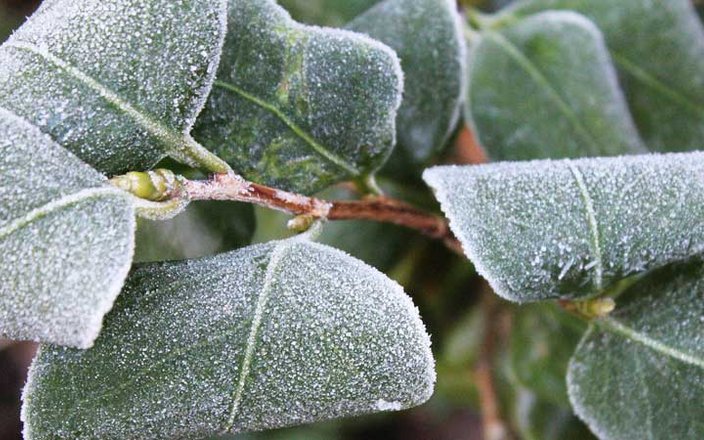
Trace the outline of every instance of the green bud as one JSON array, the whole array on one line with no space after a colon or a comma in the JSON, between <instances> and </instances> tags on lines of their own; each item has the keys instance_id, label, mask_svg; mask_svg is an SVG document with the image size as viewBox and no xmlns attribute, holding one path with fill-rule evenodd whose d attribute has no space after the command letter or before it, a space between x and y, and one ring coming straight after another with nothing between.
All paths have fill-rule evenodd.
<instances>
[{"instance_id":1,"label":"green bud","mask_svg":"<svg viewBox=\"0 0 704 440\"><path fill-rule=\"evenodd\" d=\"M174 193L178 188L179 182L178 178L172 171L164 169L158 169L146 172L132 172L110 179L110 183L115 186L134 195L139 198L151 201L163 201L172 197Z\"/></svg>"}]
</instances>

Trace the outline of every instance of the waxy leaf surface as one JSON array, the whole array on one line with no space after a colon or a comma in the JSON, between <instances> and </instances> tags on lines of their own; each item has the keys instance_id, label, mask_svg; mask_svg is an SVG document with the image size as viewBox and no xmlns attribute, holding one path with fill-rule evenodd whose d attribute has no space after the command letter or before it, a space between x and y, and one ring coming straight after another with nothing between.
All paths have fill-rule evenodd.
<instances>
[{"instance_id":1,"label":"waxy leaf surface","mask_svg":"<svg viewBox=\"0 0 704 440\"><path fill-rule=\"evenodd\" d=\"M623 278L697 255L704 250L704 153L681 153L677 154L633 156L609 158L554 161L512 162L471 167L439 167L426 171L424 178L435 191L453 231L463 244L465 252L499 295L515 301L530 301L552 298L583 298L601 293Z\"/></svg>"},{"instance_id":2,"label":"waxy leaf surface","mask_svg":"<svg viewBox=\"0 0 704 440\"><path fill-rule=\"evenodd\" d=\"M364 177L382 165L395 144L395 118L400 104L403 81L398 59L391 49L364 36L346 31L305 26L294 22L287 13L272 0L230 0L228 18L228 33L215 86L196 128L195 137L248 179L285 189L311 193L340 181Z\"/></svg>"},{"instance_id":3,"label":"waxy leaf surface","mask_svg":"<svg viewBox=\"0 0 704 440\"><path fill-rule=\"evenodd\" d=\"M640 280L617 299L617 309L611 316L594 322L583 339L571 361L568 373L570 399L577 413L601 439L704 439L704 316L704 266L700 260L687 263L670 266L652 273Z\"/></svg>"},{"instance_id":4,"label":"waxy leaf surface","mask_svg":"<svg viewBox=\"0 0 704 440\"><path fill-rule=\"evenodd\" d=\"M26 121L0 108L0 335L14 339L26 339L82 347L90 346L98 334L104 314L110 310L130 267L134 244L134 210L129 196L107 185L104 177L57 144Z\"/></svg>"},{"instance_id":5,"label":"waxy leaf surface","mask_svg":"<svg viewBox=\"0 0 704 440\"><path fill-rule=\"evenodd\" d=\"M645 151L631 117L601 32L591 21L576 13L564 11L551 11L528 17L500 30L486 30L474 37L470 68L470 82L467 115L475 128L482 145L494 160L516 160L614 155Z\"/></svg>"},{"instance_id":6,"label":"waxy leaf surface","mask_svg":"<svg viewBox=\"0 0 704 440\"><path fill-rule=\"evenodd\" d=\"M201 438L220 433L261 430L371 412L407 408L424 402L431 395L435 376L429 338L412 303L399 286L379 272L335 249L297 239L258 245L203 260L140 266L133 271L95 346L87 352L43 345L32 367L24 396L25 435L32 439L125 439Z\"/></svg>"},{"instance_id":7,"label":"waxy leaf surface","mask_svg":"<svg viewBox=\"0 0 704 440\"><path fill-rule=\"evenodd\" d=\"M544 10L569 9L582 13L594 21L604 34L612 57L620 74L620 83L628 100L633 117L646 144L652 151L684 151L701 149L704 135L704 30L690 0L671 0L661 1L639 0L531 0L518 2L500 15L499 20L507 20Z\"/></svg>"},{"instance_id":8,"label":"waxy leaf surface","mask_svg":"<svg viewBox=\"0 0 704 440\"><path fill-rule=\"evenodd\" d=\"M423 162L445 145L457 122L464 97L466 80L466 44L455 0L386 0L375 6L349 24L348 29L364 33L390 46L399 55L405 76L405 87L403 101L398 113L397 126L399 148L403 148L410 157L419 162Z\"/></svg>"},{"instance_id":9,"label":"waxy leaf surface","mask_svg":"<svg viewBox=\"0 0 704 440\"><path fill-rule=\"evenodd\" d=\"M196 143L188 134L212 86L224 36L225 0L54 0L44 2L37 12L0 48L0 105L27 119L88 164L107 174L149 168L167 154L188 163L222 171L226 166Z\"/></svg>"}]
</instances>

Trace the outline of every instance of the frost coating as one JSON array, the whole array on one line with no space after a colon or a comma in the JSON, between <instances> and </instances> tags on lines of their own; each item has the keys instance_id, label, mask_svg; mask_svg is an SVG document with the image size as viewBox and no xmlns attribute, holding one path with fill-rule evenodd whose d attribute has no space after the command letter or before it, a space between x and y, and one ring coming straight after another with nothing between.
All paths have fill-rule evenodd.
<instances>
[{"instance_id":1,"label":"frost coating","mask_svg":"<svg viewBox=\"0 0 704 440\"><path fill-rule=\"evenodd\" d=\"M375 6L349 24L348 29L365 33L387 44L399 54L405 74L405 86L404 97L397 119L399 144L415 161L424 162L433 153L444 146L456 125L465 91L466 77L466 44L455 0L387 0Z\"/></svg>"},{"instance_id":2,"label":"frost coating","mask_svg":"<svg viewBox=\"0 0 704 440\"><path fill-rule=\"evenodd\" d=\"M654 272L628 289L618 300L619 308L609 318L596 322L584 337L570 364L568 378L570 399L578 414L601 439L643 438L666 439L699 439L704 437L704 425L696 422L704 420L704 334L704 269L700 259L686 264L674 265Z\"/></svg>"},{"instance_id":3,"label":"frost coating","mask_svg":"<svg viewBox=\"0 0 704 440\"><path fill-rule=\"evenodd\" d=\"M500 31L486 30L472 52L467 114L482 144L494 160L520 160L550 158L569 158L646 152L631 117L626 100L620 88L612 61L601 33L591 21L576 13L563 11L549 11L525 18Z\"/></svg>"},{"instance_id":4,"label":"frost coating","mask_svg":"<svg viewBox=\"0 0 704 440\"><path fill-rule=\"evenodd\" d=\"M312 193L339 181L372 173L383 163L395 144L395 121L403 90L403 76L397 56L387 46L363 36L346 31L305 26L294 22L285 11L272 0L230 0L227 36L215 87L198 122L193 136L250 180L290 190Z\"/></svg>"},{"instance_id":5,"label":"frost coating","mask_svg":"<svg viewBox=\"0 0 704 440\"><path fill-rule=\"evenodd\" d=\"M439 167L426 171L424 178L435 190L454 232L461 241L468 256L501 296L517 301L530 301L549 298L580 298L596 294L628 275L640 273L700 254L704 248L704 163L704 152L615 158L509 163L471 167Z\"/></svg>"},{"instance_id":6,"label":"frost coating","mask_svg":"<svg viewBox=\"0 0 704 440\"><path fill-rule=\"evenodd\" d=\"M224 34L225 0L158 0L146 2L139 0L59 0L45 3L0 49L0 104L25 118L89 164L110 175L134 169L147 169L167 153L193 164L203 159L203 149L187 135L210 90L218 63Z\"/></svg>"},{"instance_id":7,"label":"frost coating","mask_svg":"<svg viewBox=\"0 0 704 440\"><path fill-rule=\"evenodd\" d=\"M329 247L294 239L254 246L212 258L186 262L145 265L134 270L93 349L85 351L43 346L32 368L24 396L23 415L26 439L67 438L142 439L201 438L226 431L237 432L275 428L330 418L415 406L430 398L435 377L430 342L415 307L397 284L363 263Z\"/></svg>"},{"instance_id":8,"label":"frost coating","mask_svg":"<svg viewBox=\"0 0 704 440\"><path fill-rule=\"evenodd\" d=\"M127 275L133 254L134 212L129 197L106 185L103 177L25 121L0 108L0 335L14 339L26 339L88 348L97 336L105 313L110 309Z\"/></svg>"},{"instance_id":9,"label":"frost coating","mask_svg":"<svg viewBox=\"0 0 704 440\"><path fill-rule=\"evenodd\" d=\"M629 103L642 137L652 151L688 151L701 149L701 140L704 136L704 30L690 0L647 1L643 0L528 0L516 2L505 10L497 19L510 19L547 10L570 9L582 13L595 22L604 34L614 62L619 71L619 79Z\"/></svg>"}]
</instances>

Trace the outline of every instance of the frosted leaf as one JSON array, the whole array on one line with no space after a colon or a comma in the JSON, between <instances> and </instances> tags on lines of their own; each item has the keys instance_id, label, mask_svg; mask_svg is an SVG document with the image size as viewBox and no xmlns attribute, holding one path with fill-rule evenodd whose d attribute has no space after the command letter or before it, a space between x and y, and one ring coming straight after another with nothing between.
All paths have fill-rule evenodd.
<instances>
[{"instance_id":1,"label":"frosted leaf","mask_svg":"<svg viewBox=\"0 0 704 440\"><path fill-rule=\"evenodd\" d=\"M212 86L224 36L225 0L55 0L44 4L0 49L0 104L28 120L87 163L108 174L149 168L167 153L191 164L216 168L224 165L195 142L188 133Z\"/></svg>"},{"instance_id":2,"label":"frosted leaf","mask_svg":"<svg viewBox=\"0 0 704 440\"><path fill-rule=\"evenodd\" d=\"M289 11L294 19L301 22L318 25L331 26L342 26L381 0L378 0L279 0L278 3Z\"/></svg>"},{"instance_id":3,"label":"frosted leaf","mask_svg":"<svg viewBox=\"0 0 704 440\"><path fill-rule=\"evenodd\" d=\"M607 289L620 279L700 254L704 249L704 152L612 158L504 163L472 167L439 167L426 171L424 178L435 190L454 232L461 241L468 256L501 296L518 301L530 301L551 298L578 298L594 295Z\"/></svg>"},{"instance_id":4,"label":"frosted leaf","mask_svg":"<svg viewBox=\"0 0 704 440\"><path fill-rule=\"evenodd\" d=\"M133 250L134 216L132 204L126 195L106 185L103 177L28 123L0 108L0 336L16 339L28 339L82 347L90 346L100 330L103 315L111 308L130 267Z\"/></svg>"},{"instance_id":5,"label":"frosted leaf","mask_svg":"<svg viewBox=\"0 0 704 440\"><path fill-rule=\"evenodd\" d=\"M282 188L308 193L317 191L339 181L359 177L373 172L383 163L395 144L395 120L402 93L402 74L398 59L391 49L369 38L346 31L305 26L296 23L272 0L241 0L230 2L227 36L215 86L203 113L199 118L194 136L248 179Z\"/></svg>"},{"instance_id":6,"label":"frosted leaf","mask_svg":"<svg viewBox=\"0 0 704 440\"><path fill-rule=\"evenodd\" d=\"M189 259L213 255L235 249L250 244L256 227L253 205L229 202L213 201L200 201L189 204L185 211L174 218L166 221L153 221L145 219L138 219L136 241L135 262L141 262Z\"/></svg>"},{"instance_id":7,"label":"frosted leaf","mask_svg":"<svg viewBox=\"0 0 704 440\"><path fill-rule=\"evenodd\" d=\"M465 91L466 79L466 48L461 21L455 0L386 0L375 6L349 24L349 29L367 34L391 47L399 55L405 76L405 87L403 101L398 113L397 128L399 147L404 149L415 161L422 162L445 145L456 125Z\"/></svg>"},{"instance_id":8,"label":"frosted leaf","mask_svg":"<svg viewBox=\"0 0 704 440\"><path fill-rule=\"evenodd\" d=\"M568 379L570 399L577 413L601 439L704 439L704 317L704 267L700 260L684 264L674 265L650 274L631 287L617 300L618 308L614 314L593 324L581 342L570 364Z\"/></svg>"},{"instance_id":9,"label":"frosted leaf","mask_svg":"<svg viewBox=\"0 0 704 440\"><path fill-rule=\"evenodd\" d=\"M615 155L646 151L639 138L601 33L592 22L575 12L550 11L525 18L500 31L486 30L474 43L470 65L470 80L467 114L482 144L492 158L498 160L515 160Z\"/></svg>"},{"instance_id":10,"label":"frosted leaf","mask_svg":"<svg viewBox=\"0 0 704 440\"><path fill-rule=\"evenodd\" d=\"M86 352L43 345L33 364L24 394L25 438L32 439L151 439L200 438L219 433L261 430L377 411L405 408L420 404L430 397L435 377L430 342L416 308L398 285L363 263L329 247L295 239L264 244L202 260L136 267L94 347Z\"/></svg>"},{"instance_id":11,"label":"frosted leaf","mask_svg":"<svg viewBox=\"0 0 704 440\"><path fill-rule=\"evenodd\" d=\"M690 0L674 0L660 1L638 0L527 0L516 3L497 18L502 19L511 19L544 10L569 9L577 11L589 17L603 32L612 57L619 72L619 79L628 100L634 119L642 137L649 148L656 151L684 151L701 149L704 133L704 30Z\"/></svg>"}]
</instances>

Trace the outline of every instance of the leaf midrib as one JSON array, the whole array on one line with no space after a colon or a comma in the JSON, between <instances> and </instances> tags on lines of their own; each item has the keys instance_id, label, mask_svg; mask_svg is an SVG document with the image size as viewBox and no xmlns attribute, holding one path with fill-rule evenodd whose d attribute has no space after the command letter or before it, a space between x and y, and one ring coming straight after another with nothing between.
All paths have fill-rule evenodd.
<instances>
[{"instance_id":1,"label":"leaf midrib","mask_svg":"<svg viewBox=\"0 0 704 440\"><path fill-rule=\"evenodd\" d=\"M606 331L610 332L640 344L663 355L704 370L704 359L685 352L677 348L671 347L639 331L620 322L614 318L604 318L595 322L595 325Z\"/></svg>"},{"instance_id":2,"label":"leaf midrib","mask_svg":"<svg viewBox=\"0 0 704 440\"><path fill-rule=\"evenodd\" d=\"M249 376L255 348L263 318L264 310L267 305L275 279L276 272L286 252L290 247L289 242L282 241L273 249L270 258L263 284L260 290L250 331L247 341L245 352L236 389L233 395L230 413L228 420L223 430L223 434L229 433L232 429L236 418L239 413L240 407L244 392L246 380Z\"/></svg>"},{"instance_id":3,"label":"leaf midrib","mask_svg":"<svg viewBox=\"0 0 704 440\"><path fill-rule=\"evenodd\" d=\"M161 142L167 151L179 159L185 161L194 166L203 165L217 172L226 172L230 169L226 164L198 143L188 134L176 131L160 122L152 116L131 103L125 100L112 90L74 65L50 52L34 44L25 42L7 42L6 46L32 53L67 73L80 82L88 87L120 111L131 118L138 125Z\"/></svg>"},{"instance_id":4,"label":"leaf midrib","mask_svg":"<svg viewBox=\"0 0 704 440\"><path fill-rule=\"evenodd\" d=\"M65 208L75 205L84 201L110 196L117 197L124 197L124 194L115 188L107 187L101 187L85 189L68 195L52 201L30 211L0 228L0 241L18 230L59 210Z\"/></svg>"},{"instance_id":5,"label":"leaf midrib","mask_svg":"<svg viewBox=\"0 0 704 440\"><path fill-rule=\"evenodd\" d=\"M642 84L648 87L672 102L680 105L685 108L691 113L700 118L704 118L704 108L694 101L689 99L679 91L666 84L636 63L632 62L615 50L611 50L612 56L621 69L623 69Z\"/></svg>"},{"instance_id":6,"label":"leaf midrib","mask_svg":"<svg viewBox=\"0 0 704 440\"><path fill-rule=\"evenodd\" d=\"M226 90L237 94L246 100L272 113L288 127L312 149L322 157L352 176L359 176L361 172L345 160L317 141L307 132L287 116L281 109L246 91L237 86L227 82L216 80L214 85Z\"/></svg>"},{"instance_id":7,"label":"leaf midrib","mask_svg":"<svg viewBox=\"0 0 704 440\"><path fill-rule=\"evenodd\" d=\"M253 319L241 368L229 413L228 420L221 433L225 434L231 431L243 396L244 386L249 373L259 329L261 325L263 310L266 306L274 279L273 278L285 251L289 250L292 244L287 241L282 241L272 250L264 280L258 296ZM88 402L93 402L110 396L114 396L135 383L147 373L162 365L187 353L192 352L199 348L213 344L232 336L237 332L233 329L221 333L220 335L202 340L181 350L173 350L167 355L145 368L135 372L126 380L105 393L93 396L87 396L75 403L73 407L78 407Z\"/></svg>"},{"instance_id":8,"label":"leaf midrib","mask_svg":"<svg viewBox=\"0 0 704 440\"><path fill-rule=\"evenodd\" d=\"M599 228L594 207L594 203L581 171L571 161L567 161L567 165L573 176L582 198L585 207L587 223L590 231L592 252L596 263L594 267L594 284L597 291L601 291L603 284L603 258Z\"/></svg>"},{"instance_id":9,"label":"leaf midrib","mask_svg":"<svg viewBox=\"0 0 704 440\"><path fill-rule=\"evenodd\" d=\"M540 86L544 88L548 96L574 127L577 132L582 138L582 140L589 144L595 151L600 151L597 141L581 122L570 106L565 102L560 94L550 83L538 68L524 53L509 40L499 33L491 31L486 31L485 36L495 42L511 58Z\"/></svg>"}]
</instances>

